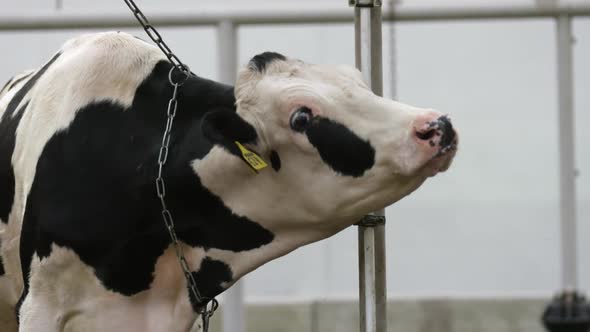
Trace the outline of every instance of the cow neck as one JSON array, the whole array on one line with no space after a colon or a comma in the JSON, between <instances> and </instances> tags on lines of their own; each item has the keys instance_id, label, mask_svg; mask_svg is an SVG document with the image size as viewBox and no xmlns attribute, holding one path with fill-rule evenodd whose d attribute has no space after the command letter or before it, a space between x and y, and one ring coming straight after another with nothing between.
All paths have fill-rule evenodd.
<instances>
[{"instance_id":1,"label":"cow neck","mask_svg":"<svg viewBox=\"0 0 590 332\"><path fill-rule=\"evenodd\" d=\"M177 115L172 132L169 156L163 172L166 183L166 202L173 216L179 241L187 245L190 249L185 250L201 295L205 298L212 298L237 279L239 272L231 265L236 254L252 251L271 243L274 238L274 234L249 218L237 215L223 203L223 197L217 196L204 186L192 167L192 161L206 158L211 153L213 146L201 133L201 120L206 113L218 109L226 109L233 110L235 101L232 87L197 77L191 77L179 90ZM172 92L167 80L167 68L158 64L151 78L147 79L138 90L136 100L148 105L133 105L138 109L145 109L159 105L155 111L153 121L154 132L164 124L167 101ZM151 210L150 227L140 241L133 241L137 246L143 241L159 244L158 257L169 247L170 241L162 219L154 188L155 172L149 171L144 191L147 205ZM153 156L154 170L156 157L155 152L159 148L161 133L153 141ZM202 304L191 298L194 308Z\"/></svg>"}]
</instances>

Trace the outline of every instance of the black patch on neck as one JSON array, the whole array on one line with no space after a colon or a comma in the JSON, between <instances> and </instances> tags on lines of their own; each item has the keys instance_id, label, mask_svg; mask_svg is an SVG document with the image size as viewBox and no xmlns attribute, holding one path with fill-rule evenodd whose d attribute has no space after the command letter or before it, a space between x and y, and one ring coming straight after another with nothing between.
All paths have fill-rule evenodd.
<instances>
[{"instance_id":1,"label":"black patch on neck","mask_svg":"<svg viewBox=\"0 0 590 332\"><path fill-rule=\"evenodd\" d=\"M271 165L274 170L278 172L280 170L281 166L281 160L279 154L274 150L272 150L270 155L270 159Z\"/></svg>"},{"instance_id":2,"label":"black patch on neck","mask_svg":"<svg viewBox=\"0 0 590 332\"><path fill-rule=\"evenodd\" d=\"M198 272L192 272L193 277L195 280L200 294L203 299L212 299L219 294L224 291L224 287L220 284L224 283L231 282L233 277L230 267L226 264L220 261L214 260L209 257L205 257L201 264L200 268ZM187 285L190 302L195 312L197 312L207 303L199 302L192 293L188 284Z\"/></svg>"},{"instance_id":3,"label":"black patch on neck","mask_svg":"<svg viewBox=\"0 0 590 332\"><path fill-rule=\"evenodd\" d=\"M49 67L61 54L58 53L29 79L9 102L6 110L0 119L0 214L0 218L4 223L8 223L8 217L13 204L15 192L15 183L14 172L11 161L14 150L16 137L16 130L23 114L28 104L28 101L19 109L18 113L15 114L17 108L23 99ZM21 78L16 80L19 81L25 78Z\"/></svg>"},{"instance_id":4,"label":"black patch on neck","mask_svg":"<svg viewBox=\"0 0 590 332\"><path fill-rule=\"evenodd\" d=\"M265 70L267 65L272 62L278 60L284 61L287 59L284 55L274 52L264 52L253 57L250 61L248 66L251 70L263 73Z\"/></svg>"},{"instance_id":5,"label":"black patch on neck","mask_svg":"<svg viewBox=\"0 0 590 332\"><path fill-rule=\"evenodd\" d=\"M138 88L130 110L109 101L94 102L80 109L67 129L56 133L47 143L38 161L35 179L30 191L21 233L21 262L24 276L28 276L32 257L35 253L42 258L51 255L51 243L72 249L85 264L93 268L97 277L107 289L129 296L148 289L154 277L155 263L170 244L169 235L162 219L160 202L156 194L154 181L157 174L157 159L166 118L166 109L173 90L168 82L169 62L160 62ZM271 242L274 237L273 233L247 218L235 215L222 200L204 187L190 165L192 160L201 159L211 151L212 144L202 136L200 122L205 113L217 108L232 108L235 102L233 88L193 76L179 90L177 114L172 132L168 161L164 168L164 176L166 183L166 203L173 216L179 240L193 247L214 248L237 252L255 249ZM220 282L232 277L221 273L217 262L210 268L208 262L198 277L206 283L198 288L205 294L216 294ZM25 295L29 288L26 280Z\"/></svg>"},{"instance_id":6,"label":"black patch on neck","mask_svg":"<svg viewBox=\"0 0 590 332\"><path fill-rule=\"evenodd\" d=\"M318 151L323 161L327 163L333 170L343 175L357 177L361 176L375 164L375 151L369 142L362 139L345 126L329 119L321 117L315 117L305 132L310 142Z\"/></svg>"}]
</instances>

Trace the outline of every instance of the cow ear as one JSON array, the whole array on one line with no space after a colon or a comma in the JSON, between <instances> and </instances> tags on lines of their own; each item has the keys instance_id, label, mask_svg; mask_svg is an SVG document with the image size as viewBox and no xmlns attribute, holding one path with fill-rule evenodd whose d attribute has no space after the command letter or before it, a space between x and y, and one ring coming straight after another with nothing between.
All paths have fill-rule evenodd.
<instances>
[{"instance_id":1,"label":"cow ear","mask_svg":"<svg viewBox=\"0 0 590 332\"><path fill-rule=\"evenodd\" d=\"M274 52L265 52L254 56L248 63L248 69L252 71L261 73L265 72L267 66L271 63L275 61L284 61L288 59L284 55Z\"/></svg>"},{"instance_id":2,"label":"cow ear","mask_svg":"<svg viewBox=\"0 0 590 332\"><path fill-rule=\"evenodd\" d=\"M214 144L220 145L228 151L242 159L255 173L267 167L267 164L256 152L248 150L243 144L249 143L254 144L257 140L257 133L253 126L247 122L233 110L218 110L209 112L205 115L202 121L201 126L204 136Z\"/></svg>"},{"instance_id":3,"label":"cow ear","mask_svg":"<svg viewBox=\"0 0 590 332\"><path fill-rule=\"evenodd\" d=\"M256 143L257 139L257 134L255 128L241 117L232 109L221 109L208 112L202 120L201 127L203 134L208 140L214 144L220 145L236 155L240 155L240 151L235 142L239 142L243 144L250 143Z\"/></svg>"}]
</instances>

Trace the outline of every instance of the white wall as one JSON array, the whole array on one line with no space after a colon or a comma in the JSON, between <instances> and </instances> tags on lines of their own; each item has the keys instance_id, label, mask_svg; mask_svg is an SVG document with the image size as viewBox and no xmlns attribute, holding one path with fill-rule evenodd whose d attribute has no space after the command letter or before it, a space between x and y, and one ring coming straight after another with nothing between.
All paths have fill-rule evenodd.
<instances>
[{"instance_id":1,"label":"white wall","mask_svg":"<svg viewBox=\"0 0 590 332\"><path fill-rule=\"evenodd\" d=\"M408 103L434 107L450 114L461 135L461 146L453 167L449 172L430 180L415 193L387 210L388 272L388 291L395 296L548 294L559 288L559 254L557 128L555 55L553 22L549 20L528 20L524 21L487 21L455 23L403 23L397 29L399 99ZM357 250L356 229L351 228L326 241L306 247L264 266L247 277L246 294L250 300L279 298L292 300L302 298L354 297L357 293ZM349 25L287 26L245 27L240 30L239 60L242 65L254 54L267 50L277 51L312 62L354 64L353 28ZM577 158L581 175L578 179L578 207L580 243L580 278L583 288L590 289L590 149L584 144L590 141L590 132L583 126L590 122L590 25L590 19L576 19L574 29L578 42L575 47ZM40 65L68 38L83 31L0 33L1 57L0 81L4 81L20 70ZM213 28L160 29L174 51L200 76L217 78L215 32ZM123 11L122 1L114 0L100 2L65 0L65 10L79 11L94 10ZM19 2L0 0L2 14L52 8L50 2L31 0ZM187 1L167 1L165 7L157 1L142 1L151 10L174 11L172 5L189 6ZM281 4L312 6L314 1L296 2L283 0ZM326 0L323 5L345 5L345 1ZM407 0L408 5L424 5L427 1ZM143 37L141 29L125 30ZM244 3L226 0L219 5Z\"/></svg>"}]
</instances>

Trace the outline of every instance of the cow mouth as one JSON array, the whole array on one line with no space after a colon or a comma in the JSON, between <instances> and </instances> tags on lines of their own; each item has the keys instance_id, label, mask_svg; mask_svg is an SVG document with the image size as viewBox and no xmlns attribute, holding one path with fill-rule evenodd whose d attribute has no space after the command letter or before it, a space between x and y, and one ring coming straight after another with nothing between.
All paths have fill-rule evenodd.
<instances>
[{"instance_id":1,"label":"cow mouth","mask_svg":"<svg viewBox=\"0 0 590 332\"><path fill-rule=\"evenodd\" d=\"M437 154L428 161L426 163L423 168L427 176L430 177L434 176L439 173L444 172L449 168L456 153L458 147L458 143L456 139L448 144L440 148Z\"/></svg>"}]
</instances>

